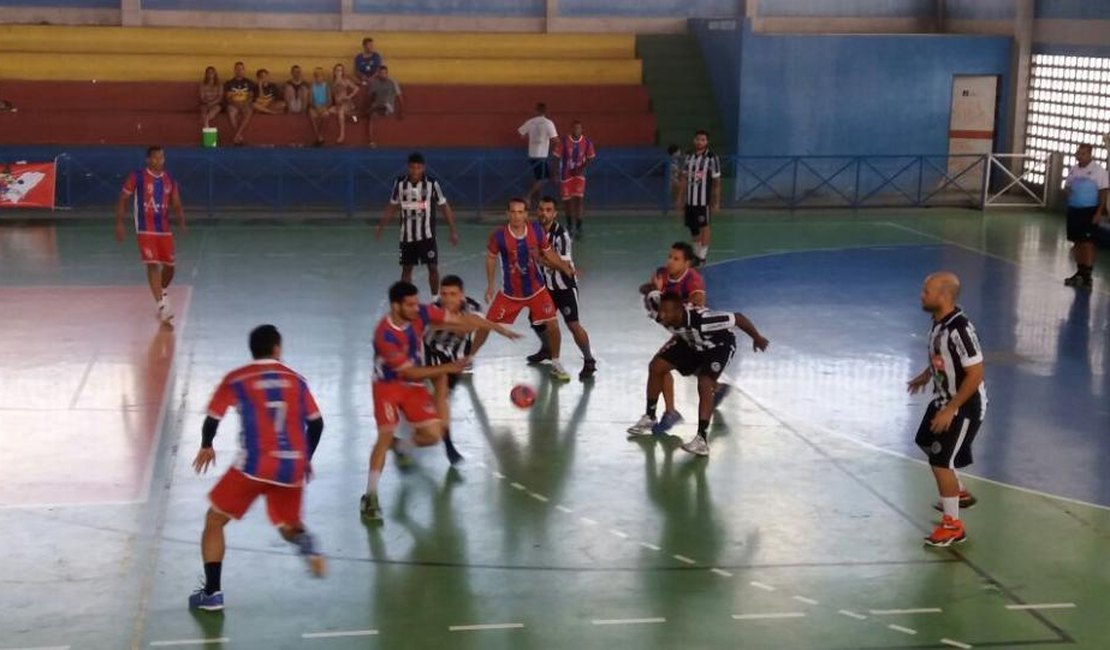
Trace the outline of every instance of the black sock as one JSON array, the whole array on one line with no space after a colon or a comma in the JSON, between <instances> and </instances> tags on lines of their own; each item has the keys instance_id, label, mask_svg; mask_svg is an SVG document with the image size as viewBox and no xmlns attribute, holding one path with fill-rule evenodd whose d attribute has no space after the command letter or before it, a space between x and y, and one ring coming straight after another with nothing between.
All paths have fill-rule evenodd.
<instances>
[{"instance_id":1,"label":"black sock","mask_svg":"<svg viewBox=\"0 0 1110 650\"><path fill-rule=\"evenodd\" d=\"M1084 265L1078 265L1078 274L1082 277L1086 279L1090 279L1092 277L1093 267Z\"/></svg>"},{"instance_id":2,"label":"black sock","mask_svg":"<svg viewBox=\"0 0 1110 650\"><path fill-rule=\"evenodd\" d=\"M541 344L541 350L545 351L549 350L546 325L531 325L532 329L540 340Z\"/></svg>"},{"instance_id":3,"label":"black sock","mask_svg":"<svg viewBox=\"0 0 1110 650\"><path fill-rule=\"evenodd\" d=\"M209 562L204 564L205 578L204 592L209 595L221 590L221 578L222 562Z\"/></svg>"},{"instance_id":4,"label":"black sock","mask_svg":"<svg viewBox=\"0 0 1110 650\"><path fill-rule=\"evenodd\" d=\"M656 413L658 400L657 399L653 400L647 400L646 413L647 415L654 419L656 417Z\"/></svg>"},{"instance_id":5,"label":"black sock","mask_svg":"<svg viewBox=\"0 0 1110 650\"><path fill-rule=\"evenodd\" d=\"M707 431L709 426L710 420L708 419L699 419L698 424L698 428L697 435L705 440L707 437Z\"/></svg>"},{"instance_id":6,"label":"black sock","mask_svg":"<svg viewBox=\"0 0 1110 650\"><path fill-rule=\"evenodd\" d=\"M450 435L449 429L445 429L442 438L445 448L445 449L449 456L454 455L458 453L454 445Z\"/></svg>"}]
</instances>

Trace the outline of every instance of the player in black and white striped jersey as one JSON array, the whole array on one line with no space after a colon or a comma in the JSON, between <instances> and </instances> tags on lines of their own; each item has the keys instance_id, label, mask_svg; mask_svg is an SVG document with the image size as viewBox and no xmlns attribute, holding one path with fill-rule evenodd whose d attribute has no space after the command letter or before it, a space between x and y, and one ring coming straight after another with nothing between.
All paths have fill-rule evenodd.
<instances>
[{"instance_id":1,"label":"player in black and white striped jersey","mask_svg":"<svg viewBox=\"0 0 1110 650\"><path fill-rule=\"evenodd\" d=\"M375 234L376 238L380 238L386 226L397 212L401 213L400 234L400 264L402 268L401 281L412 282L413 266L425 264L428 268L430 293L435 296L439 291L438 249L436 237L436 225L437 211L441 209L448 225L451 246L457 245L458 234L452 209L444 195L439 180L425 173L425 159L418 151L408 156L407 173L395 179L391 196Z\"/></svg>"},{"instance_id":2,"label":"player in black and white striped jersey","mask_svg":"<svg viewBox=\"0 0 1110 650\"><path fill-rule=\"evenodd\" d=\"M579 313L578 288L576 278L568 275L544 262L542 269L546 286L557 308L584 357L584 364L579 376L580 381L585 381L593 377L596 372L596 361L593 357L588 334L580 322ZM559 223L555 200L552 196L543 196L540 200L537 214L537 218L547 234L553 249L573 269L572 248L572 235ZM541 342L541 349L526 359L531 364L539 364L551 358L551 354L547 346L546 326L534 324L533 328Z\"/></svg>"},{"instance_id":3,"label":"player in black and white striped jersey","mask_svg":"<svg viewBox=\"0 0 1110 650\"><path fill-rule=\"evenodd\" d=\"M721 192L721 166L720 159L709 147L709 133L704 130L697 130L694 139L694 150L686 155L681 175L679 207L683 209L685 217L685 225L690 231L698 266L706 262L710 243L710 211L720 210Z\"/></svg>"},{"instance_id":4,"label":"player in black and white striped jersey","mask_svg":"<svg viewBox=\"0 0 1110 650\"><path fill-rule=\"evenodd\" d=\"M737 340L731 329L739 328L751 337L754 351L764 351L770 343L742 313L713 311L686 303L677 294L663 294L659 291L652 291L645 299L645 307L656 312L656 320L675 335L656 353L649 366L648 401L658 400L662 389L665 375L676 369L683 376L696 375L698 384L699 416L697 435L682 446L683 450L696 455L708 456L707 433L714 406L718 380L735 353Z\"/></svg>"},{"instance_id":5,"label":"player in black and white striped jersey","mask_svg":"<svg viewBox=\"0 0 1110 650\"><path fill-rule=\"evenodd\" d=\"M448 329L430 328L424 334L425 359L428 365L442 365L463 360L470 356L472 341L472 332L461 332ZM462 279L455 275L449 275L442 279L439 296L433 303L449 314L474 314L482 317L482 306L475 300L466 296ZM441 420L445 425L443 439L449 461L453 466L464 459L454 446L449 430L446 426L450 421L449 397L461 377L457 374L440 375L433 381L435 392L435 402Z\"/></svg>"}]
</instances>

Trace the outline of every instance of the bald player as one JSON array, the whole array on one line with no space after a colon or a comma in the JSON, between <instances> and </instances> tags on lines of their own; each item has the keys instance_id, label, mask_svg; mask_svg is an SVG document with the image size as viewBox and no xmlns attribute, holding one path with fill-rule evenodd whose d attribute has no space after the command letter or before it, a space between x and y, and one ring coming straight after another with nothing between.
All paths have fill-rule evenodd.
<instances>
[{"instance_id":1,"label":"bald player","mask_svg":"<svg viewBox=\"0 0 1110 650\"><path fill-rule=\"evenodd\" d=\"M937 272L926 277L920 297L922 309L932 315L932 324L928 338L928 367L908 382L908 392L915 395L932 382L933 398L917 432L915 442L926 453L941 497L939 507L943 514L941 523L925 541L928 546L945 547L965 541L966 535L959 511L974 505L976 500L961 484L956 471L972 464L972 445L984 417L987 403L982 350L974 327L957 304L960 288L959 278L951 272Z\"/></svg>"}]
</instances>

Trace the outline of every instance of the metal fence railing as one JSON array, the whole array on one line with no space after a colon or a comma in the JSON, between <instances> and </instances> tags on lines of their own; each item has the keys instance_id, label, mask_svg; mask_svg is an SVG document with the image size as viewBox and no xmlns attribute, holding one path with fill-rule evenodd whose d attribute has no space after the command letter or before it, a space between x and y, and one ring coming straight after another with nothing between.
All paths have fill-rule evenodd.
<instances>
[{"instance_id":1,"label":"metal fence railing","mask_svg":"<svg viewBox=\"0 0 1110 650\"><path fill-rule=\"evenodd\" d=\"M1003 205L1044 206L1044 188L1030 183L1020 169L1027 155L967 155L722 157L723 178L722 199L723 207L782 209L954 206L978 208ZM215 215L223 211L260 210L275 213L318 210L354 215L381 206L388 196L393 178L404 172L404 157L384 152L286 149L170 150L167 166L182 188L182 196L192 209ZM439 177L447 196L456 209L499 212L507 198L525 193L533 180L526 159L506 154L427 153L429 172ZM601 155L589 171L588 202L591 209L667 210L670 202L670 164L666 156L649 151ZM58 155L57 205L63 208L104 207L115 202L125 174L138 167L141 157L132 149L106 148L74 151Z\"/></svg>"}]
</instances>

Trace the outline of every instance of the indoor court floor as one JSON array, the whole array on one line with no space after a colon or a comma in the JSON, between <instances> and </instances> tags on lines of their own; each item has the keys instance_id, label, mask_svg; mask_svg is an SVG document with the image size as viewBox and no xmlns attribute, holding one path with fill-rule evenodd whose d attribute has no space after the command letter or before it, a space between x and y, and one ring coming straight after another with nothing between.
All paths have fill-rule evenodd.
<instances>
[{"instance_id":1,"label":"indoor court floor","mask_svg":"<svg viewBox=\"0 0 1110 650\"><path fill-rule=\"evenodd\" d=\"M1105 648L1110 646L1110 544L1110 268L1104 255L1091 294L1061 286L1071 269L1061 218L1030 212L930 211L747 213L717 220L706 274L711 307L744 311L771 340L769 352L756 356L744 342L726 377L736 388L712 424L708 461L684 454L677 439L628 441L624 430L642 414L646 363L667 335L643 315L636 289L685 233L677 218L648 215L592 218L577 249L583 317L600 364L595 383L557 385L522 361L537 344L530 332L521 342L491 341L453 397L454 436L468 462L451 470L440 448L423 450L407 472L390 463L381 483L385 524L366 527L357 513L374 432L370 394L371 335L398 272L394 240L375 241L367 222L220 222L194 226L179 240L173 328L157 323L133 240L117 245L108 219L0 226L0 447L6 467L0 489L3 567L0 574L0 649L197 647L342 649L351 648L575 649L600 648ZM306 519L330 557L330 575L317 581L271 528L259 503L242 522L229 525L222 614L190 613L185 602L202 572L198 546L208 491L233 457L237 421L229 416L216 440L218 469L198 478L190 468L209 396L224 373L248 360L247 332L265 321L282 329L286 362L307 377L327 423L306 498ZM924 367L928 319L917 302L922 277L940 268L961 274L964 308L977 326L986 354L990 406L966 483L980 503L965 515L970 540L951 550L925 550L920 541L934 525L935 486L912 439L928 399L905 395L905 382ZM461 273L476 298L484 294L484 242L496 220L463 224L458 248L442 248L444 272ZM681 438L693 435L696 398L692 381L678 381ZM520 381L536 385L540 398L529 412L512 406L508 390ZM564 359L576 375L581 359L564 331Z\"/></svg>"}]
</instances>

